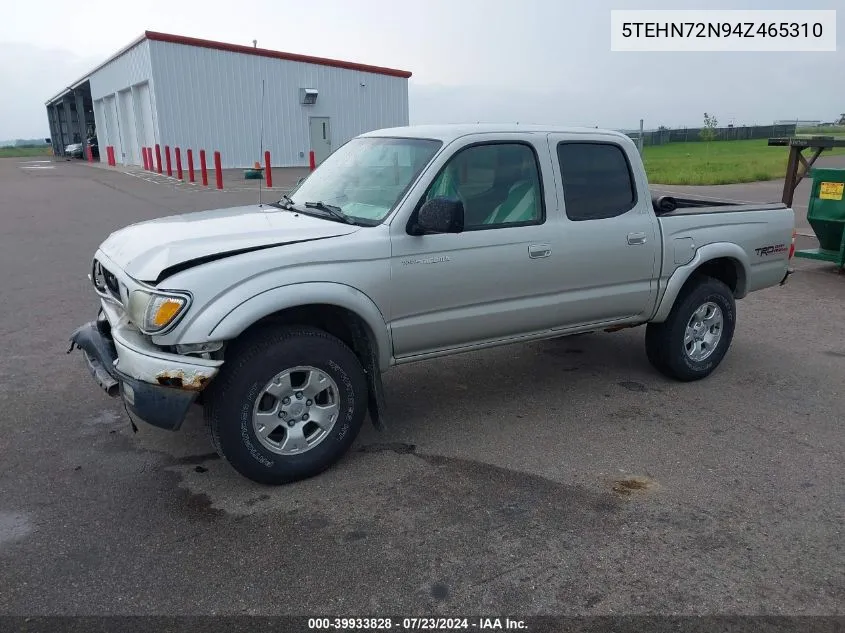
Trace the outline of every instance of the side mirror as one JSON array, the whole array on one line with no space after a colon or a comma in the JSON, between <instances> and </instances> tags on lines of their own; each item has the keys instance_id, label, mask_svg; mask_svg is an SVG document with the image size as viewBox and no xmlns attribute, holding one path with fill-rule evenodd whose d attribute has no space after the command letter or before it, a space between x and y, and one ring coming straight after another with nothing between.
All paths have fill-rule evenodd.
<instances>
[{"instance_id":1,"label":"side mirror","mask_svg":"<svg viewBox=\"0 0 845 633\"><path fill-rule=\"evenodd\" d=\"M429 233L462 233L464 228L464 209L462 201L441 197L437 197L425 202L419 210L414 233L418 235Z\"/></svg>"}]
</instances>

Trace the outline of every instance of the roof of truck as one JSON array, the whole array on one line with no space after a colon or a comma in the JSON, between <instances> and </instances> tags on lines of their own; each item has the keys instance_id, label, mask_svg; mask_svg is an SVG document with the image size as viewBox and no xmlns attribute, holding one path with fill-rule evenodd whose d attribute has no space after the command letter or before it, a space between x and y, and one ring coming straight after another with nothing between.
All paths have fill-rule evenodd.
<instances>
[{"instance_id":1,"label":"roof of truck","mask_svg":"<svg viewBox=\"0 0 845 633\"><path fill-rule=\"evenodd\" d=\"M547 125L508 123L495 124L489 123L477 124L453 124L417 125L380 129L363 134L362 136L390 136L437 139L448 142L463 136L475 134L500 133L536 133L547 134L551 133L574 134L596 134L613 136L630 140L625 134L613 130L596 128Z\"/></svg>"}]
</instances>

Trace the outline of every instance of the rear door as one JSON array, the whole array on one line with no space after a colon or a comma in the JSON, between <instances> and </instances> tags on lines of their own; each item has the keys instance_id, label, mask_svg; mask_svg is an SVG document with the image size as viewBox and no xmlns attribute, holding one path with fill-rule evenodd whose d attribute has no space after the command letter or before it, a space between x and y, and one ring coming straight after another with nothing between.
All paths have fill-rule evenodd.
<instances>
[{"instance_id":1,"label":"rear door","mask_svg":"<svg viewBox=\"0 0 845 633\"><path fill-rule=\"evenodd\" d=\"M656 299L661 237L656 217L653 211L647 182L634 146L615 136L550 134L549 138L551 154L556 165L556 185L563 210L559 252L563 253L559 268L560 282L564 295L558 307L561 327L567 327L612 321L636 321L646 317Z\"/></svg>"}]
</instances>

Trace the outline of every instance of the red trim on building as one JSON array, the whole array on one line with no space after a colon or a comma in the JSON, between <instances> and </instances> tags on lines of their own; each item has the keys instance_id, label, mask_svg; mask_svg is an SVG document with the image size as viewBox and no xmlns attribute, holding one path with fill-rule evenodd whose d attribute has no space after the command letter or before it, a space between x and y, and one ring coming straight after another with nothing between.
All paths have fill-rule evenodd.
<instances>
[{"instance_id":1,"label":"red trim on building","mask_svg":"<svg viewBox=\"0 0 845 633\"><path fill-rule=\"evenodd\" d=\"M404 78L410 78L413 74L407 71L340 60L316 57L228 43L151 31L145 31L145 37L150 40L225 51L244 54L333 67Z\"/></svg>"},{"instance_id":2,"label":"red trim on building","mask_svg":"<svg viewBox=\"0 0 845 633\"><path fill-rule=\"evenodd\" d=\"M44 103L51 104L72 89L88 81L91 75L140 44L146 39L245 54L333 67L403 78L411 78L412 72L352 62L311 56L220 42L146 30L144 34L103 61L81 78L52 97Z\"/></svg>"}]
</instances>

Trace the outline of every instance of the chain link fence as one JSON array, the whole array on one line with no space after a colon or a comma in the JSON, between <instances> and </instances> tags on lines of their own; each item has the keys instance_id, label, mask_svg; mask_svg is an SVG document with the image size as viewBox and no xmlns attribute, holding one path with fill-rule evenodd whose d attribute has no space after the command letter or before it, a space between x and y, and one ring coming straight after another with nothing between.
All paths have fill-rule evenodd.
<instances>
[{"instance_id":1,"label":"chain link fence","mask_svg":"<svg viewBox=\"0 0 845 633\"><path fill-rule=\"evenodd\" d=\"M714 128L714 140L733 140L766 139L773 137L784 137L795 136L797 127L795 123L752 126L730 126ZM642 131L643 146L664 145L669 143L686 142L702 142L701 131L705 128L697 127L693 128L662 129ZM625 134L637 142L640 135L639 131L622 130Z\"/></svg>"}]
</instances>

